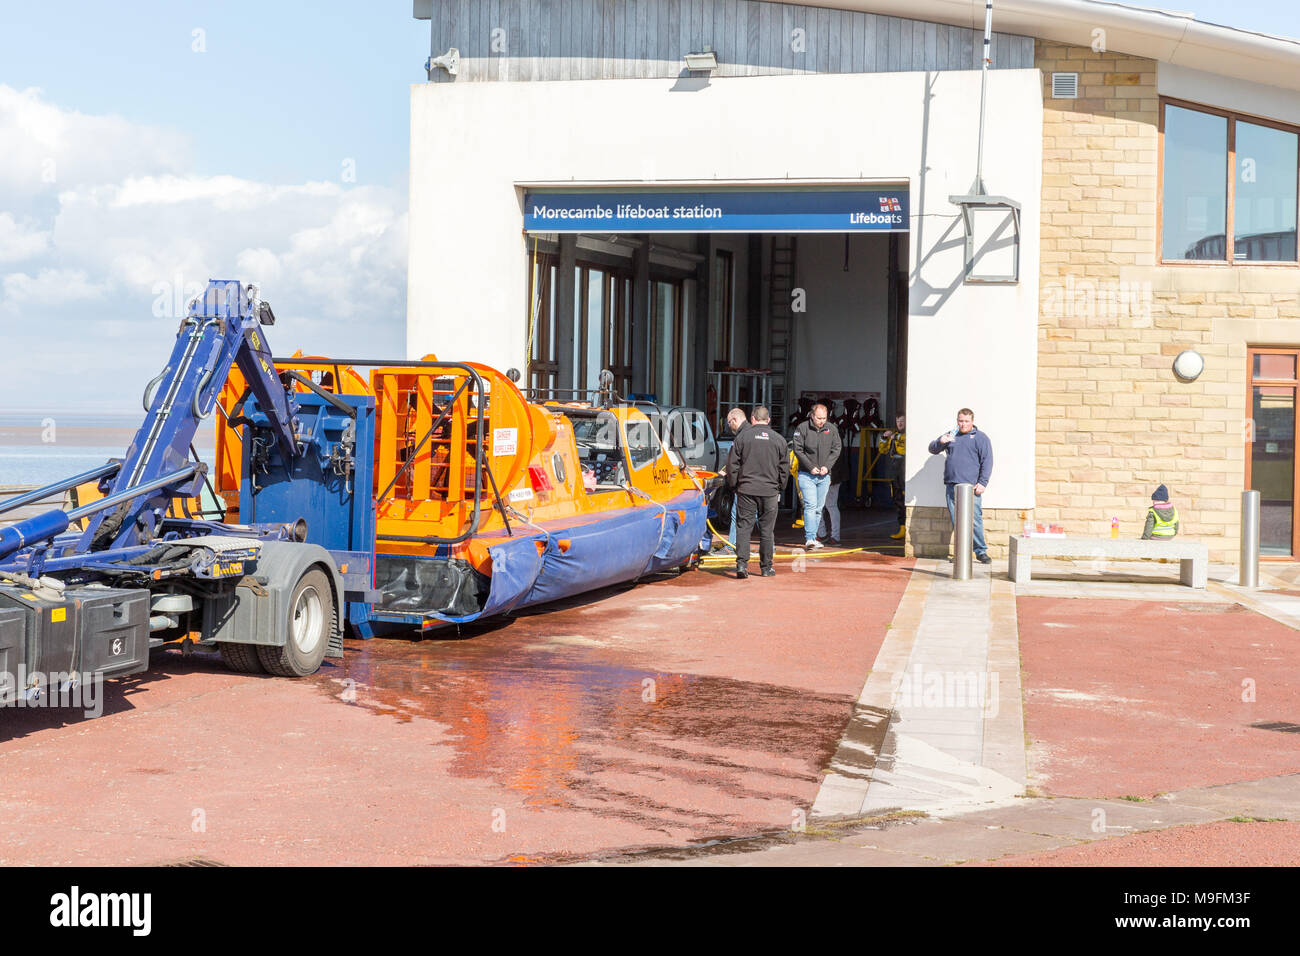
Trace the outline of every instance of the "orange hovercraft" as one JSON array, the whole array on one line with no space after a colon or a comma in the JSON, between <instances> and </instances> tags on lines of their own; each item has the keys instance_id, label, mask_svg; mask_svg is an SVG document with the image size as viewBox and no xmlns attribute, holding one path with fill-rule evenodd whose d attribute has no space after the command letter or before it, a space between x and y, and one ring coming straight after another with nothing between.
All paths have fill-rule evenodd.
<instances>
[{"instance_id":1,"label":"orange hovercraft","mask_svg":"<svg viewBox=\"0 0 1300 956\"><path fill-rule=\"evenodd\" d=\"M263 429L242 374L233 368L220 396L214 489L229 522L303 521L305 539L371 561L368 600L347 602L346 614L356 636L371 637L415 628L425 630L489 618L674 568L691 567L708 543L706 490L717 475L686 467L677 453L664 445L649 416L603 388L594 402L530 402L509 377L483 364L440 361L432 354L417 362L381 362L296 355L273 361L280 378L298 392L304 408L314 403L324 411L309 427L333 430L320 445L333 449L329 460L284 462Z\"/></svg>"}]
</instances>

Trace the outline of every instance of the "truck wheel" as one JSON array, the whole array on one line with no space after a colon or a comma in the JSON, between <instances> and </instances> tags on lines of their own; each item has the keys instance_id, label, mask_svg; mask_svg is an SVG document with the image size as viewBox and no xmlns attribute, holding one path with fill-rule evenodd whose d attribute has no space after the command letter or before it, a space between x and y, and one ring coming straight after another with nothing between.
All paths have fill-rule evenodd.
<instances>
[{"instance_id":1,"label":"truck wheel","mask_svg":"<svg viewBox=\"0 0 1300 956\"><path fill-rule=\"evenodd\" d=\"M228 668L236 672L252 674L260 674L265 672L260 660L257 647L253 645L229 642L221 642L219 646L222 659Z\"/></svg>"},{"instance_id":2,"label":"truck wheel","mask_svg":"<svg viewBox=\"0 0 1300 956\"><path fill-rule=\"evenodd\" d=\"M323 661L328 645L334 618L334 605L332 589L328 578L320 569L312 569L303 574L293 592L289 604L285 646L280 647L258 646L258 653L261 664L269 673L285 677L301 677L315 673Z\"/></svg>"}]
</instances>

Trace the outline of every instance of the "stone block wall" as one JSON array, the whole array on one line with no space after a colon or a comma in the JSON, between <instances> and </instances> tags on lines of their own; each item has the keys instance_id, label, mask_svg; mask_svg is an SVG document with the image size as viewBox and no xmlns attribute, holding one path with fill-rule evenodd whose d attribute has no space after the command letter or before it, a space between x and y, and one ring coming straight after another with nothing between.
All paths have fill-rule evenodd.
<instances>
[{"instance_id":1,"label":"stone block wall","mask_svg":"<svg viewBox=\"0 0 1300 956\"><path fill-rule=\"evenodd\" d=\"M1035 58L1044 79L1044 117L1035 520L1061 523L1071 535L1108 537L1112 517L1119 517L1123 537L1140 535L1153 489L1166 483L1182 518L1182 531L1208 543L1213 560L1236 561L1248 421L1246 346L1282 344L1278 336L1300 342L1300 326L1277 321L1300 318L1300 271L1294 268L1203 264L1160 265L1157 238L1159 174L1159 107L1155 61L1039 41ZM1173 359L1183 349L1196 349L1205 359L1205 371L1194 383L1180 382L1172 372ZM1078 72L1080 87L1078 99L1052 99L1051 73Z\"/></svg>"},{"instance_id":2,"label":"stone block wall","mask_svg":"<svg viewBox=\"0 0 1300 956\"><path fill-rule=\"evenodd\" d=\"M923 507L909 507L908 512L907 539L908 553L917 557L947 559L951 557L953 531L950 517L946 508ZM986 540L990 555L996 559L1006 559L1008 550L1007 543L1009 534L1019 534L1023 526L1022 511L1010 509L984 509L983 514ZM1033 511L1025 513L1032 518Z\"/></svg>"}]
</instances>

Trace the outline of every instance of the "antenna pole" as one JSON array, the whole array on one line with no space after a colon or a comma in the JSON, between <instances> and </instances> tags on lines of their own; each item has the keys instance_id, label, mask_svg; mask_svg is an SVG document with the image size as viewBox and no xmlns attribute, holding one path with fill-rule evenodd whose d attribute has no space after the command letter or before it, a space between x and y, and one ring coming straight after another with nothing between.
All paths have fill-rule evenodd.
<instances>
[{"instance_id":1,"label":"antenna pole","mask_svg":"<svg viewBox=\"0 0 1300 956\"><path fill-rule=\"evenodd\" d=\"M986 195L982 174L982 167L985 125L985 111L988 69L991 61L991 42L993 5L992 0L986 0L986 12L983 45L980 109L978 153L977 158L977 170L973 193L977 195Z\"/></svg>"}]
</instances>

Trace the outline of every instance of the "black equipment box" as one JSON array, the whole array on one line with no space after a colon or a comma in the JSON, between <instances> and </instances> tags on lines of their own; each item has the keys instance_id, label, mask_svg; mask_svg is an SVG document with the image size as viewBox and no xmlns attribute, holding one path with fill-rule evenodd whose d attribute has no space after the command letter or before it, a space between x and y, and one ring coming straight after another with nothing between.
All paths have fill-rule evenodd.
<instances>
[{"instance_id":1,"label":"black equipment box","mask_svg":"<svg viewBox=\"0 0 1300 956\"><path fill-rule=\"evenodd\" d=\"M22 611L13 609L2 609L0 613L0 704L7 704L13 702L22 690L18 685L21 678L26 672L26 626L25 617Z\"/></svg>"},{"instance_id":2,"label":"black equipment box","mask_svg":"<svg viewBox=\"0 0 1300 956\"><path fill-rule=\"evenodd\" d=\"M0 585L0 616L18 612L24 632L21 657L27 675L42 674L122 676L147 670L149 658L150 593L144 589L132 590L88 587L67 589L61 596L42 596L21 586ZM4 637L0 637L0 671L6 670ZM17 675L17 663L9 673ZM0 635L6 633L0 623Z\"/></svg>"}]
</instances>

